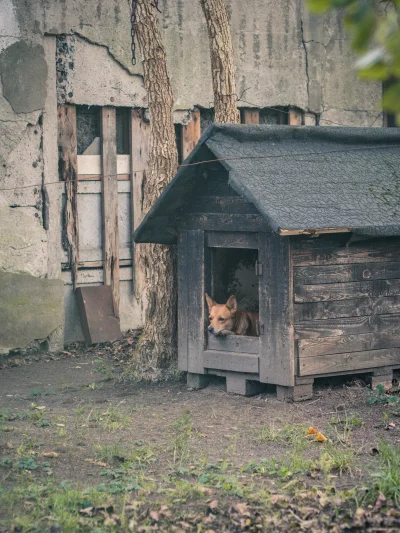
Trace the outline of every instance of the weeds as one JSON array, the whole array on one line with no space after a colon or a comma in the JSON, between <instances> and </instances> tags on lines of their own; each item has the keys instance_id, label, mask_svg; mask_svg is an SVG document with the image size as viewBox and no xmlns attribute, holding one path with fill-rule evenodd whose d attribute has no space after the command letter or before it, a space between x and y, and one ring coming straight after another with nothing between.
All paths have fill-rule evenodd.
<instances>
[{"instance_id":1,"label":"weeds","mask_svg":"<svg viewBox=\"0 0 400 533\"><path fill-rule=\"evenodd\" d=\"M278 428L273 423L270 427L264 426L255 431L256 434L255 439L258 444L269 444L274 443L286 446L293 446L297 449L303 449L307 446L307 442L305 438L308 428L304 425L299 424L295 425L289 424L285 424L282 428Z\"/></svg>"},{"instance_id":2,"label":"weeds","mask_svg":"<svg viewBox=\"0 0 400 533\"><path fill-rule=\"evenodd\" d=\"M384 386L380 383L371 393L367 400L367 405L382 404L391 404L399 402L399 397L388 394L385 390Z\"/></svg>"},{"instance_id":3,"label":"weeds","mask_svg":"<svg viewBox=\"0 0 400 533\"><path fill-rule=\"evenodd\" d=\"M355 467L355 461L356 457L354 452L351 448L337 447L330 445L328 445L326 450L322 452L320 458L317 462L317 466L325 473L337 472L341 475L346 472L352 475Z\"/></svg>"},{"instance_id":4,"label":"weeds","mask_svg":"<svg viewBox=\"0 0 400 533\"><path fill-rule=\"evenodd\" d=\"M189 455L189 441L192 436L193 429L190 414L184 413L176 420L173 426L174 435L172 448L173 450L173 463L174 465L178 464L181 465L188 459Z\"/></svg>"},{"instance_id":5,"label":"weeds","mask_svg":"<svg viewBox=\"0 0 400 533\"><path fill-rule=\"evenodd\" d=\"M400 447L393 447L382 441L378 447L379 467L377 471L371 474L372 478L375 480L373 493L375 497L381 491L387 499L393 501L397 506L400 505Z\"/></svg>"},{"instance_id":6,"label":"weeds","mask_svg":"<svg viewBox=\"0 0 400 533\"><path fill-rule=\"evenodd\" d=\"M101 427L108 431L112 432L128 427L131 422L130 417L118 409L119 405L115 406L110 405L107 410L100 413L95 412L91 415L90 420L94 420L99 423Z\"/></svg>"}]
</instances>

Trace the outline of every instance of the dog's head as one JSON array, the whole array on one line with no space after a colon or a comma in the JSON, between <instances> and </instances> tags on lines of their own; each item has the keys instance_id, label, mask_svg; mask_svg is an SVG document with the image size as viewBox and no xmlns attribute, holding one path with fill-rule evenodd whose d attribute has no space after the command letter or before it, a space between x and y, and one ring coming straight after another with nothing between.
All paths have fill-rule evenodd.
<instances>
[{"instance_id":1,"label":"dog's head","mask_svg":"<svg viewBox=\"0 0 400 533\"><path fill-rule=\"evenodd\" d=\"M232 334L235 322L234 320L237 310L237 301L235 296L230 296L226 304L218 304L206 294L205 295L208 307L209 313L210 324L208 328L208 331L216 336L224 336Z\"/></svg>"}]
</instances>

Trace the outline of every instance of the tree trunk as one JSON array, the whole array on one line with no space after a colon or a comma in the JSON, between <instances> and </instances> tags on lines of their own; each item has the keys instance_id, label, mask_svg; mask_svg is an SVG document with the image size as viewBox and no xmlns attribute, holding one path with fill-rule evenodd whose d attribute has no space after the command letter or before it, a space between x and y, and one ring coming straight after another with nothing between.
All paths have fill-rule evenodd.
<instances>
[{"instance_id":1,"label":"tree trunk","mask_svg":"<svg viewBox=\"0 0 400 533\"><path fill-rule=\"evenodd\" d=\"M177 171L178 160L173 119L173 96L169 77L167 71L166 56L158 26L156 10L151 0L136 0L136 36L143 62L144 84L147 92L150 118L150 153L149 170L144 178L144 186L143 215L147 212ZM175 271L175 253L172 247L155 244L140 244L138 248L139 269L144 273L144 284L145 320L143 332L139 340L136 352L139 376L153 379L158 377L161 368L167 368L176 358L176 305L177 295Z\"/></svg>"},{"instance_id":2,"label":"tree trunk","mask_svg":"<svg viewBox=\"0 0 400 533\"><path fill-rule=\"evenodd\" d=\"M226 9L225 0L200 0L207 25L210 45L211 65L214 97L215 123L240 123L240 114L236 106L237 100L234 63L232 41Z\"/></svg>"}]
</instances>

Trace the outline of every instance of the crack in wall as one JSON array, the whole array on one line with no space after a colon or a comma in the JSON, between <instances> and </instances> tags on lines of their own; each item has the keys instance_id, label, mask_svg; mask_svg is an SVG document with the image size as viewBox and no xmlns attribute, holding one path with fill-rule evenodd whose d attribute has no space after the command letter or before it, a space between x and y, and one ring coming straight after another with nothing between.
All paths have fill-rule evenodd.
<instances>
[{"instance_id":1,"label":"crack in wall","mask_svg":"<svg viewBox=\"0 0 400 533\"><path fill-rule=\"evenodd\" d=\"M305 62L306 82L306 86L308 105L308 110L310 107L310 101L309 82L310 84L309 75L308 53L307 46L307 41L305 41L304 37L304 33L303 20L300 11L299 15L300 23L300 31L301 39L305 55Z\"/></svg>"}]
</instances>

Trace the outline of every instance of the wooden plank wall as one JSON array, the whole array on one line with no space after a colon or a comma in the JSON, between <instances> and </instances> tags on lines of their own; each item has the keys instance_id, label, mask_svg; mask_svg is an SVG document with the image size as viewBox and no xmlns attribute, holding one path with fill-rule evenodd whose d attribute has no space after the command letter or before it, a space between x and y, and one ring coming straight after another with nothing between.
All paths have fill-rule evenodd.
<instances>
[{"instance_id":1,"label":"wooden plank wall","mask_svg":"<svg viewBox=\"0 0 400 533\"><path fill-rule=\"evenodd\" d=\"M76 288L78 281L79 249L79 230L77 204L78 188L77 149L76 116L76 108L72 105L66 104L59 107L58 114L58 136L59 158L59 164L61 175L61 179L66 182L66 202L65 213L66 229L65 227L69 250L68 266L71 268L74 289Z\"/></svg>"},{"instance_id":2,"label":"wooden plank wall","mask_svg":"<svg viewBox=\"0 0 400 533\"><path fill-rule=\"evenodd\" d=\"M264 326L264 331L260 337L260 381L264 383L270 383L283 386L294 386L294 349L292 307L292 276L290 244L288 240L272 233L259 233L259 261L262 265L263 273L260 279L260 301L259 305L260 321L260 327Z\"/></svg>"},{"instance_id":3,"label":"wooden plank wall","mask_svg":"<svg viewBox=\"0 0 400 533\"><path fill-rule=\"evenodd\" d=\"M400 239L390 239L348 247L335 245L332 239L321 237L307 240L292 238L294 273L294 320L298 359L298 371L300 376L359 371L385 366L400 366Z\"/></svg>"},{"instance_id":4,"label":"wooden plank wall","mask_svg":"<svg viewBox=\"0 0 400 533\"><path fill-rule=\"evenodd\" d=\"M101 111L102 181L103 230L104 281L105 285L111 285L114 300L115 312L116 316L119 317L120 286L119 288L119 242L118 219L118 192L117 169L116 128L116 109L112 107L103 107Z\"/></svg>"},{"instance_id":5,"label":"wooden plank wall","mask_svg":"<svg viewBox=\"0 0 400 533\"><path fill-rule=\"evenodd\" d=\"M191 114L192 121L182 127L182 161L184 161L195 147L201 136L200 121L200 110L194 110Z\"/></svg>"},{"instance_id":6,"label":"wooden plank wall","mask_svg":"<svg viewBox=\"0 0 400 533\"><path fill-rule=\"evenodd\" d=\"M131 225L132 235L141 222L143 217L143 187L149 162L150 140L150 124L145 120L144 113L144 109L132 109L130 120L130 141L131 163L130 175L131 185ZM132 263L133 267L132 287L132 291L136 298L140 298L144 282L144 273L139 271L138 250L132 238Z\"/></svg>"}]
</instances>

